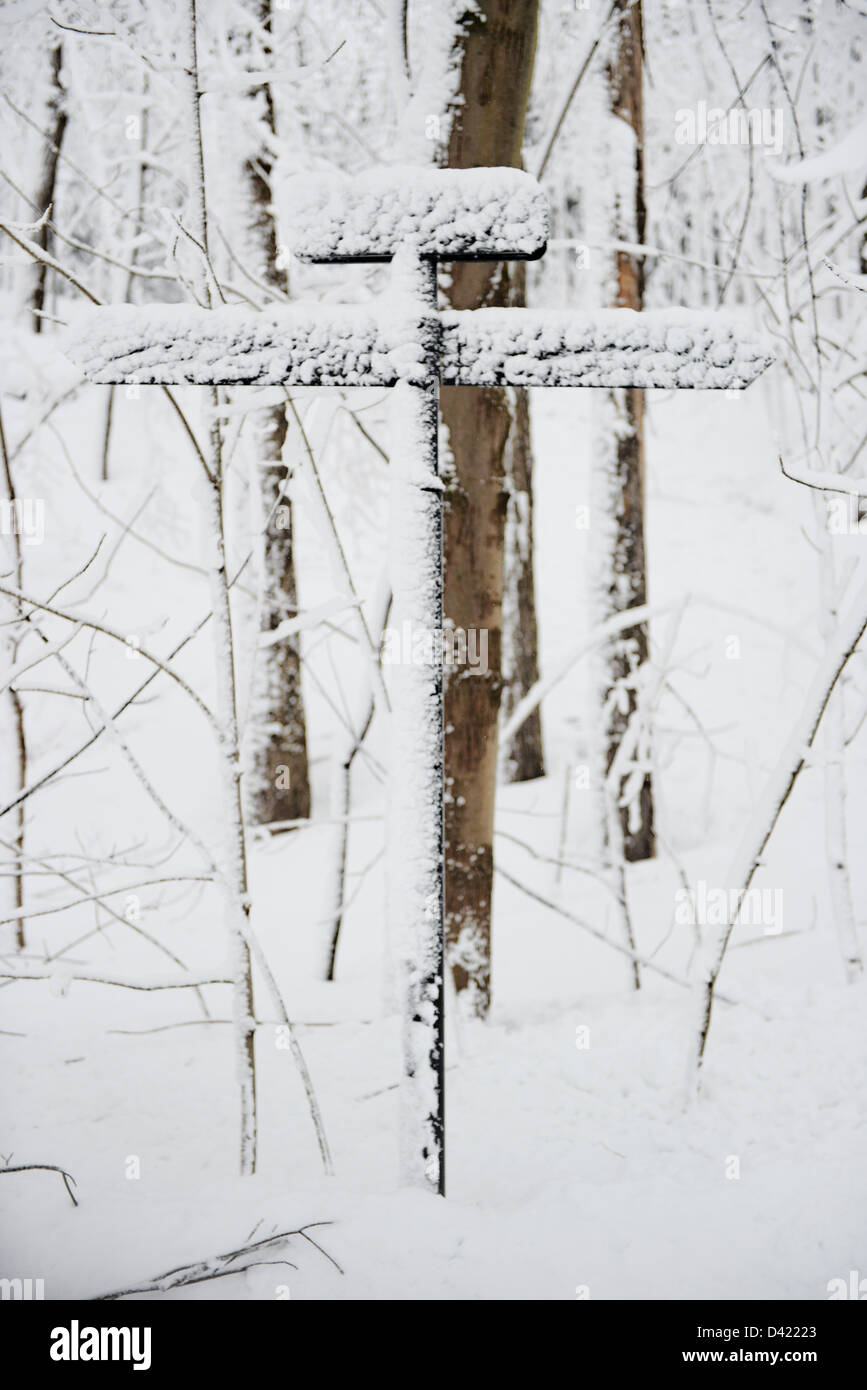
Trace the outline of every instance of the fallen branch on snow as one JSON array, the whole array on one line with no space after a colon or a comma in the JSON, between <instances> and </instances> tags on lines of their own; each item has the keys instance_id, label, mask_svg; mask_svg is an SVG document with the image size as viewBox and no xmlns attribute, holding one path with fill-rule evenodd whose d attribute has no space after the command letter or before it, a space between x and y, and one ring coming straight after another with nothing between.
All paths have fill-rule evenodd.
<instances>
[{"instance_id":1,"label":"fallen branch on snow","mask_svg":"<svg viewBox=\"0 0 867 1390\"><path fill-rule=\"evenodd\" d=\"M278 1256L283 1246L295 1237L305 1240L323 1255L341 1275L344 1271L334 1258L308 1234L309 1230L332 1223L328 1222L313 1222L294 1230L283 1232L256 1242L244 1245L232 1251L173 1269L151 1280L147 1280L124 1289L97 1296L96 1301L109 1301L147 1292L167 1292L173 1289L230 1276L260 1265L282 1264L295 1269L297 1265L284 1258L259 1258L271 1254Z\"/></svg>"}]
</instances>

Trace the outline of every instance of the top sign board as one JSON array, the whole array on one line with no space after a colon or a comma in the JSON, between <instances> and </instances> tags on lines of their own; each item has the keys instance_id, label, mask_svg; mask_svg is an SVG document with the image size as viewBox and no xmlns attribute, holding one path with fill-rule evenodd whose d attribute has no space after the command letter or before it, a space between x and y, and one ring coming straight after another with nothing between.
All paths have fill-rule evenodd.
<instances>
[{"instance_id":1,"label":"top sign board","mask_svg":"<svg viewBox=\"0 0 867 1390\"><path fill-rule=\"evenodd\" d=\"M548 202L534 178L510 167L458 170L391 167L354 176L311 175L290 179L281 190L283 229L293 253L304 262L370 262L390 260L402 245L413 241L422 257L433 260L536 260L544 254L548 233Z\"/></svg>"}]
</instances>

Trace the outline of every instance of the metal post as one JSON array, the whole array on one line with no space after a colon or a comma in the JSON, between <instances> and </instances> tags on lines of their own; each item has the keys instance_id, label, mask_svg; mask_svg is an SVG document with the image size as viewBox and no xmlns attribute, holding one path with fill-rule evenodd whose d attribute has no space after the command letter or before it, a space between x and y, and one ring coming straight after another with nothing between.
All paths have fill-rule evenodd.
<instances>
[{"instance_id":1,"label":"metal post","mask_svg":"<svg viewBox=\"0 0 867 1390\"><path fill-rule=\"evenodd\" d=\"M390 501L392 620L400 651L392 674L392 742L389 805L389 926L401 973L404 1066L401 1087L401 1165L403 1182L444 1195L444 756L442 634L443 621L442 486L438 473L439 370L436 264L409 245L394 258L394 289L417 326L422 352L418 370L397 384L392 404L391 493Z\"/></svg>"}]
</instances>

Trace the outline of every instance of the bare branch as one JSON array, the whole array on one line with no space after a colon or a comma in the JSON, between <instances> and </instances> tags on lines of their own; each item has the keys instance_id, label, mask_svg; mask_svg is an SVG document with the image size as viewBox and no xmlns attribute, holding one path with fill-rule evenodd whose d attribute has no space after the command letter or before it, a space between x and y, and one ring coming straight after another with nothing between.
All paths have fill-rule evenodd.
<instances>
[{"instance_id":1,"label":"bare branch","mask_svg":"<svg viewBox=\"0 0 867 1390\"><path fill-rule=\"evenodd\" d=\"M152 1292L167 1292L175 1288L231 1276L261 1264L285 1264L292 1268L297 1268L291 1261L284 1259L261 1259L262 1255L277 1254L295 1237L302 1238L314 1247L342 1275L344 1271L334 1258L307 1233L332 1222L314 1222L294 1230L282 1232L251 1244L246 1244L235 1250L173 1269L150 1280L99 1296L98 1301L117 1300L131 1295Z\"/></svg>"},{"instance_id":2,"label":"bare branch","mask_svg":"<svg viewBox=\"0 0 867 1390\"><path fill-rule=\"evenodd\" d=\"M167 989L200 988L207 985L230 985L234 980L224 975L203 973L185 976L171 974L146 976L140 974L106 970L81 966L32 966L24 964L17 964L11 967L7 965L0 966L0 977L15 981L35 981L44 980L62 983L74 980L90 983L96 983L147 992Z\"/></svg>"},{"instance_id":3,"label":"bare branch","mask_svg":"<svg viewBox=\"0 0 867 1390\"><path fill-rule=\"evenodd\" d=\"M732 888L739 890L738 907L703 949L696 993L696 1034L694 1042L694 1071L689 1084L697 1087L706 1047L717 980L732 932L738 921L740 908L783 809L803 767L838 679L867 628L867 591L866 587L859 593L848 614L829 643L824 657L807 692L803 709L795 725L742 836L727 877Z\"/></svg>"},{"instance_id":4,"label":"bare branch","mask_svg":"<svg viewBox=\"0 0 867 1390\"><path fill-rule=\"evenodd\" d=\"M57 1172L61 1177L68 1194L74 1206L77 1207L79 1204L72 1190L72 1186L76 1184L76 1180L67 1171L56 1165L38 1164L25 1164L21 1165L0 1167L0 1174L7 1173L13 1173L33 1170Z\"/></svg>"},{"instance_id":5,"label":"bare branch","mask_svg":"<svg viewBox=\"0 0 867 1390\"><path fill-rule=\"evenodd\" d=\"M129 650L130 646L128 637L95 620L79 616L33 598L18 590L0 584L0 593L35 608L72 623L112 638ZM143 647L137 646L136 651L174 681L197 705L220 738L222 732L214 714L194 688L162 659ZM59 658L61 644L56 644L51 653Z\"/></svg>"},{"instance_id":6,"label":"bare branch","mask_svg":"<svg viewBox=\"0 0 867 1390\"><path fill-rule=\"evenodd\" d=\"M809 470L787 470L781 456L779 462L782 473L789 480L821 492L831 492L855 497L867 501L867 478L850 479L840 473Z\"/></svg>"},{"instance_id":7,"label":"bare branch","mask_svg":"<svg viewBox=\"0 0 867 1390\"><path fill-rule=\"evenodd\" d=\"M667 970L651 959L637 955L633 950L608 936L602 931L559 905L515 878L499 865L495 865L495 872L524 894L553 912L580 927L599 941L643 968L648 969L684 989L690 989L689 981ZM718 994L720 1001L733 1005L740 1004L745 1007L751 1007L729 996L724 997Z\"/></svg>"}]
</instances>

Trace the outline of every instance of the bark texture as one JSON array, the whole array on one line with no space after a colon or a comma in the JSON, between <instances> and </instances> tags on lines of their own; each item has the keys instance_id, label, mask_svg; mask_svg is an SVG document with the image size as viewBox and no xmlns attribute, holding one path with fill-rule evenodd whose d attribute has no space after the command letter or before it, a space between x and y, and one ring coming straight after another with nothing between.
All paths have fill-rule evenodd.
<instances>
[{"instance_id":1,"label":"bark texture","mask_svg":"<svg viewBox=\"0 0 867 1390\"><path fill-rule=\"evenodd\" d=\"M258 654L251 743L250 806L252 819L259 825L308 817L311 809L305 711L302 691L299 637L264 648ZM255 425L264 530L262 629L269 632L297 614L297 590L294 560L292 505L286 491L286 471L281 457L288 426L284 406L275 406L259 412ZM253 275L280 295L288 293L288 276L278 265L279 248L271 202L272 159L263 145L245 168L249 208L247 247ZM271 0L261 0L252 7L256 21L267 34L271 32ZM274 106L270 87L264 87L262 119L269 133L275 133Z\"/></svg>"},{"instance_id":2,"label":"bark texture","mask_svg":"<svg viewBox=\"0 0 867 1390\"><path fill-rule=\"evenodd\" d=\"M535 552L533 468L529 394L525 389L515 388L511 394L512 425L506 443L505 464L508 498L504 576L503 623L503 688L502 709L504 722L539 679L537 612L535 598L534 556ZM504 764L506 775L514 783L545 776L540 706L537 706L523 723L506 750ZM509 303L516 308L526 305L526 266L517 262L510 270L511 289Z\"/></svg>"},{"instance_id":3,"label":"bark texture","mask_svg":"<svg viewBox=\"0 0 867 1390\"><path fill-rule=\"evenodd\" d=\"M611 392L615 427L614 461L609 493L614 529L614 543L609 574L609 613L620 612L647 602L645 538L645 443L643 390L628 388ZM617 188L612 230L613 239L643 243L645 232L642 71L643 31L641 3L617 0L618 18L607 68L610 111L615 118L628 122L634 136L634 172L632 189ZM621 683L627 683L623 699L606 698L606 768L608 772L636 706L636 693L627 687L636 671L648 658L648 632L646 624L627 630L609 652L606 697ZM651 779L646 775L633 805L620 808L623 852L628 861L651 858L656 854ZM616 306L642 310L644 297L643 261L625 252L616 251Z\"/></svg>"},{"instance_id":4,"label":"bark texture","mask_svg":"<svg viewBox=\"0 0 867 1390\"><path fill-rule=\"evenodd\" d=\"M445 695L446 745L446 944L456 990L476 1017L488 1014L491 994L491 906L494 802L497 766L497 737L501 688L503 576L507 494L504 453L512 419L506 389L443 388L440 404L450 452L445 468L446 504L444 531L446 620L460 628L488 631L488 671L459 668L449 674ZM535 54L538 0L484 0L465 19L459 36L460 84L443 162L453 168L521 165L523 134ZM495 263L452 264L447 297L454 308L469 309L507 304L510 286L506 266Z\"/></svg>"},{"instance_id":5,"label":"bark texture","mask_svg":"<svg viewBox=\"0 0 867 1390\"><path fill-rule=\"evenodd\" d=\"M59 40L51 46L49 58L50 68L50 81L46 130L48 138L45 143L40 177L35 196L38 218L55 202L58 165L67 121L67 113L60 78L62 63L62 45ZM32 304L34 332L41 332L47 289L48 267L41 262L36 265ZM51 234L47 225L41 225L34 238L44 251L49 251Z\"/></svg>"}]
</instances>

